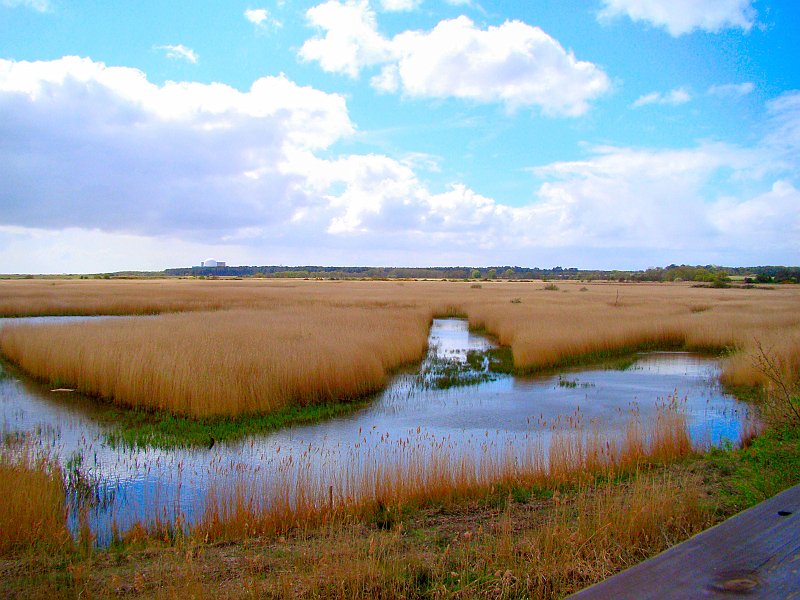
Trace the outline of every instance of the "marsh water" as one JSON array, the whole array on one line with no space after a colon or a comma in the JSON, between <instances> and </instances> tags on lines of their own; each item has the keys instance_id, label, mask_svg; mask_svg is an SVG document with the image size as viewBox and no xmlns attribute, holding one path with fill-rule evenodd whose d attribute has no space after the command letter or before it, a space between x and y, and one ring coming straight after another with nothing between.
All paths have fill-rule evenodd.
<instances>
[{"instance_id":1,"label":"marsh water","mask_svg":"<svg viewBox=\"0 0 800 600\"><path fill-rule=\"evenodd\" d=\"M421 367L394 375L388 387L357 412L313 425L293 427L201 449L115 448L106 437L111 427L92 416L96 401L71 392L59 392L15 374L0 376L0 437L26 435L61 461L68 473L77 474L92 487L93 501L88 514L99 543L109 540L112 523L122 530L135 521L172 520L179 516L184 523L191 523L202 511L210 489L243 478L261 478L265 485L284 485L287 469L297 469L320 481L366 461L383 461L399 448L432 448L452 454L481 451L512 452L535 437L546 447L555 422L566 419L592 426L609 435L622 432L633 414L645 422L665 403L679 401L687 416L691 435L697 444L719 444L725 440L737 441L747 418L747 407L722 391L718 383L719 367L715 360L686 353L651 353L638 355L621 368L585 368L550 376L526 377L480 372L475 384L438 388L427 375L444 365L470 375L468 353L485 351L493 347L491 340L470 332L464 319L436 319L430 331L429 352Z\"/></svg>"}]
</instances>

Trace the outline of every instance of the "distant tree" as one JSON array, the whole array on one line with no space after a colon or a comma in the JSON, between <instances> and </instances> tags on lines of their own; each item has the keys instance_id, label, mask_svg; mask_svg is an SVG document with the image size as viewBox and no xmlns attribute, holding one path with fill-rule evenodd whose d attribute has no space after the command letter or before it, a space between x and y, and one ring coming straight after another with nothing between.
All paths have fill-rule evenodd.
<instances>
[{"instance_id":1,"label":"distant tree","mask_svg":"<svg viewBox=\"0 0 800 600\"><path fill-rule=\"evenodd\" d=\"M712 286L716 288L723 288L730 287L730 278L726 273L720 272L713 277Z\"/></svg>"}]
</instances>

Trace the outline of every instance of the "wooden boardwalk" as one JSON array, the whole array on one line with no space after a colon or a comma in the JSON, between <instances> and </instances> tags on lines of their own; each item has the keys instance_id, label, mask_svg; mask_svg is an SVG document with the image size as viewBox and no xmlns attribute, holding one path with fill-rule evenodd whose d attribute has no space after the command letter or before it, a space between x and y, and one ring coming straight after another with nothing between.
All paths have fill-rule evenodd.
<instances>
[{"instance_id":1,"label":"wooden boardwalk","mask_svg":"<svg viewBox=\"0 0 800 600\"><path fill-rule=\"evenodd\" d=\"M614 599L774 598L800 598L800 484L646 561L570 597L575 600Z\"/></svg>"}]
</instances>

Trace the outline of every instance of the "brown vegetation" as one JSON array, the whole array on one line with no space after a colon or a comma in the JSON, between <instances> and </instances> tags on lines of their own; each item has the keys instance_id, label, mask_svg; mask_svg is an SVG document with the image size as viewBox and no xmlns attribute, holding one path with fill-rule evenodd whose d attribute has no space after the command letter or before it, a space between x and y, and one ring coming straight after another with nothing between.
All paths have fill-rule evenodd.
<instances>
[{"instance_id":1,"label":"brown vegetation","mask_svg":"<svg viewBox=\"0 0 800 600\"><path fill-rule=\"evenodd\" d=\"M106 397L128 406L165 410L194 417L234 416L275 411L291 406L355 399L385 386L388 372L400 365L420 360L426 348L429 313L416 309L391 308L335 307L321 305L312 308L284 306L272 309L205 312L162 315L145 319L136 318L43 326L39 325L17 326L2 330L0 344L4 354L32 375L55 383L69 385L87 394Z\"/></svg>"},{"instance_id":2,"label":"brown vegetation","mask_svg":"<svg viewBox=\"0 0 800 600\"><path fill-rule=\"evenodd\" d=\"M656 437L680 439L681 419L670 420L671 435L644 436L641 429L631 429L627 442L603 466L590 457L601 447L592 435L568 430L551 445L549 466L539 446L530 473L501 460L491 471L505 481L475 480L471 475L417 472L410 460L404 469L390 468L386 475L396 490L413 491L402 479L411 474L419 484L422 477L436 495L407 502L339 507L327 513L327 501L299 520L299 515L271 515L270 526L265 528L267 512L253 511L254 501L245 490L265 491L256 482L218 491L233 503L209 506L202 522L188 536L176 538L165 547L147 535L147 526L139 525L127 534L128 547L82 558L71 557L66 575L31 577L55 568L48 558L29 559L25 579L8 570L11 563L0 563L0 592L9 597L42 597L65 594L80 596L335 598L553 598L574 592L638 562L708 527L716 518L704 500L704 479L681 468L650 467ZM439 494L441 478L454 479L462 487ZM360 484L375 486L374 474L365 469ZM685 452L679 444L673 456L661 455L668 460ZM616 476L625 476L627 483L610 483ZM592 465L602 471L585 472L586 464ZM237 545L213 543L236 539Z\"/></svg>"},{"instance_id":3,"label":"brown vegetation","mask_svg":"<svg viewBox=\"0 0 800 600\"><path fill-rule=\"evenodd\" d=\"M684 419L676 406L667 406L652 425L632 421L622 438L609 439L566 421L547 446L533 436L510 452L486 446L467 454L421 440L388 440L335 473L312 473L300 458L279 472L222 473L206 499L203 515L190 531L157 550L151 534L179 529L180 523L141 523L126 534L127 548L79 558L65 522L63 477L57 465L24 449L5 447L0 454L0 553L14 556L0 563L0 595L26 597L86 596L335 598L560 597L602 579L704 529L720 516L703 503L709 481L668 462L692 452ZM796 389L783 388L800 374L800 288L787 286L773 290L697 289L682 285L585 285L559 282L559 290L543 291L541 284L484 282L479 289L462 282L265 282L257 281L57 282L26 281L0 284L5 314L130 314L195 311L147 318L48 326L0 326L0 351L37 377L126 403L199 416L269 411L292 404L348 399L381 387L390 369L421 358L431 315L468 314L473 327L486 329L512 348L517 368L534 370L646 348L731 349L722 377L733 384L767 384L782 408L792 410ZM28 549L51 548L56 559Z\"/></svg>"},{"instance_id":4,"label":"brown vegetation","mask_svg":"<svg viewBox=\"0 0 800 600\"><path fill-rule=\"evenodd\" d=\"M425 342L425 327L432 315L467 314L473 327L485 329L513 350L515 366L521 370L538 370L645 349L729 350L722 379L730 385L763 385L768 379L756 366L757 343L769 350L790 379L800 373L800 287L784 285L775 289L697 289L684 284L641 284L633 285L561 283L558 293L544 292L539 283L487 283L475 289L468 282L220 281L32 281L1 281L4 314L95 314L200 311L133 322L128 320L28 328L6 326L0 329L0 352L37 377L130 405L158 408L193 416L230 415L269 411L292 404L348 399L376 389L385 383L387 371L421 357Z\"/></svg>"},{"instance_id":5,"label":"brown vegetation","mask_svg":"<svg viewBox=\"0 0 800 600\"><path fill-rule=\"evenodd\" d=\"M525 488L591 480L597 476L611 477L621 472L630 472L651 461L665 463L693 452L685 418L680 403L674 402L661 408L654 422L642 425L633 414L623 439L598 434L596 429L585 429L579 420L566 420L553 430L549 443L545 445L539 435L531 434L506 446L484 444L478 447L453 447L450 442L426 436L395 440L381 438L381 442L349 457L348 463L316 472L308 456L291 457L267 472L232 474L223 473L206 498L204 516L192 529L203 540L220 541L283 533L300 525L328 522L346 515L378 514L378 518L391 521L391 513L409 505L484 496L498 484Z\"/></svg>"},{"instance_id":6,"label":"brown vegetation","mask_svg":"<svg viewBox=\"0 0 800 600\"><path fill-rule=\"evenodd\" d=\"M37 453L27 444L10 444L6 442L0 450L0 495L2 507L0 511L0 555L14 554L31 548L52 549L61 549L71 544L71 537L66 525L65 490L61 470L57 463Z\"/></svg>"}]
</instances>

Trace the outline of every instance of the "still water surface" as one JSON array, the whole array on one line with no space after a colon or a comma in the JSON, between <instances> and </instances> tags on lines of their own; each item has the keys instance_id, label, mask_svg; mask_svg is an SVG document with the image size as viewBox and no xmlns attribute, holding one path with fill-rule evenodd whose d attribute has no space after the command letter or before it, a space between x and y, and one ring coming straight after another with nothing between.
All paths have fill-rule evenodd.
<instances>
[{"instance_id":1,"label":"still water surface","mask_svg":"<svg viewBox=\"0 0 800 600\"><path fill-rule=\"evenodd\" d=\"M468 452L489 446L504 452L528 442L535 435L546 448L553 422L570 415L611 435L622 432L633 410L644 423L656 414L658 405L677 397L684 405L692 437L697 443L718 444L725 440L737 441L747 417L747 407L719 389L717 361L687 353L650 353L637 356L637 360L624 370L583 369L545 377L498 376L478 384L441 390L423 385L418 371L399 373L366 408L349 415L313 425L295 427L201 449L114 448L106 442L107 426L92 418L92 401L72 393L54 392L34 382L10 377L0 378L0 438L25 432L65 464L80 462L81 471L96 484L100 499L89 514L100 544L108 540L112 521L122 529L132 522L180 517L190 524L202 510L209 487L244 476L267 478L296 465L320 480L367 460L379 460L386 448L425 446L453 453ZM444 359L465 364L468 351L492 348L492 342L469 331L465 320L436 319L431 327L428 356L422 366Z\"/></svg>"}]
</instances>

